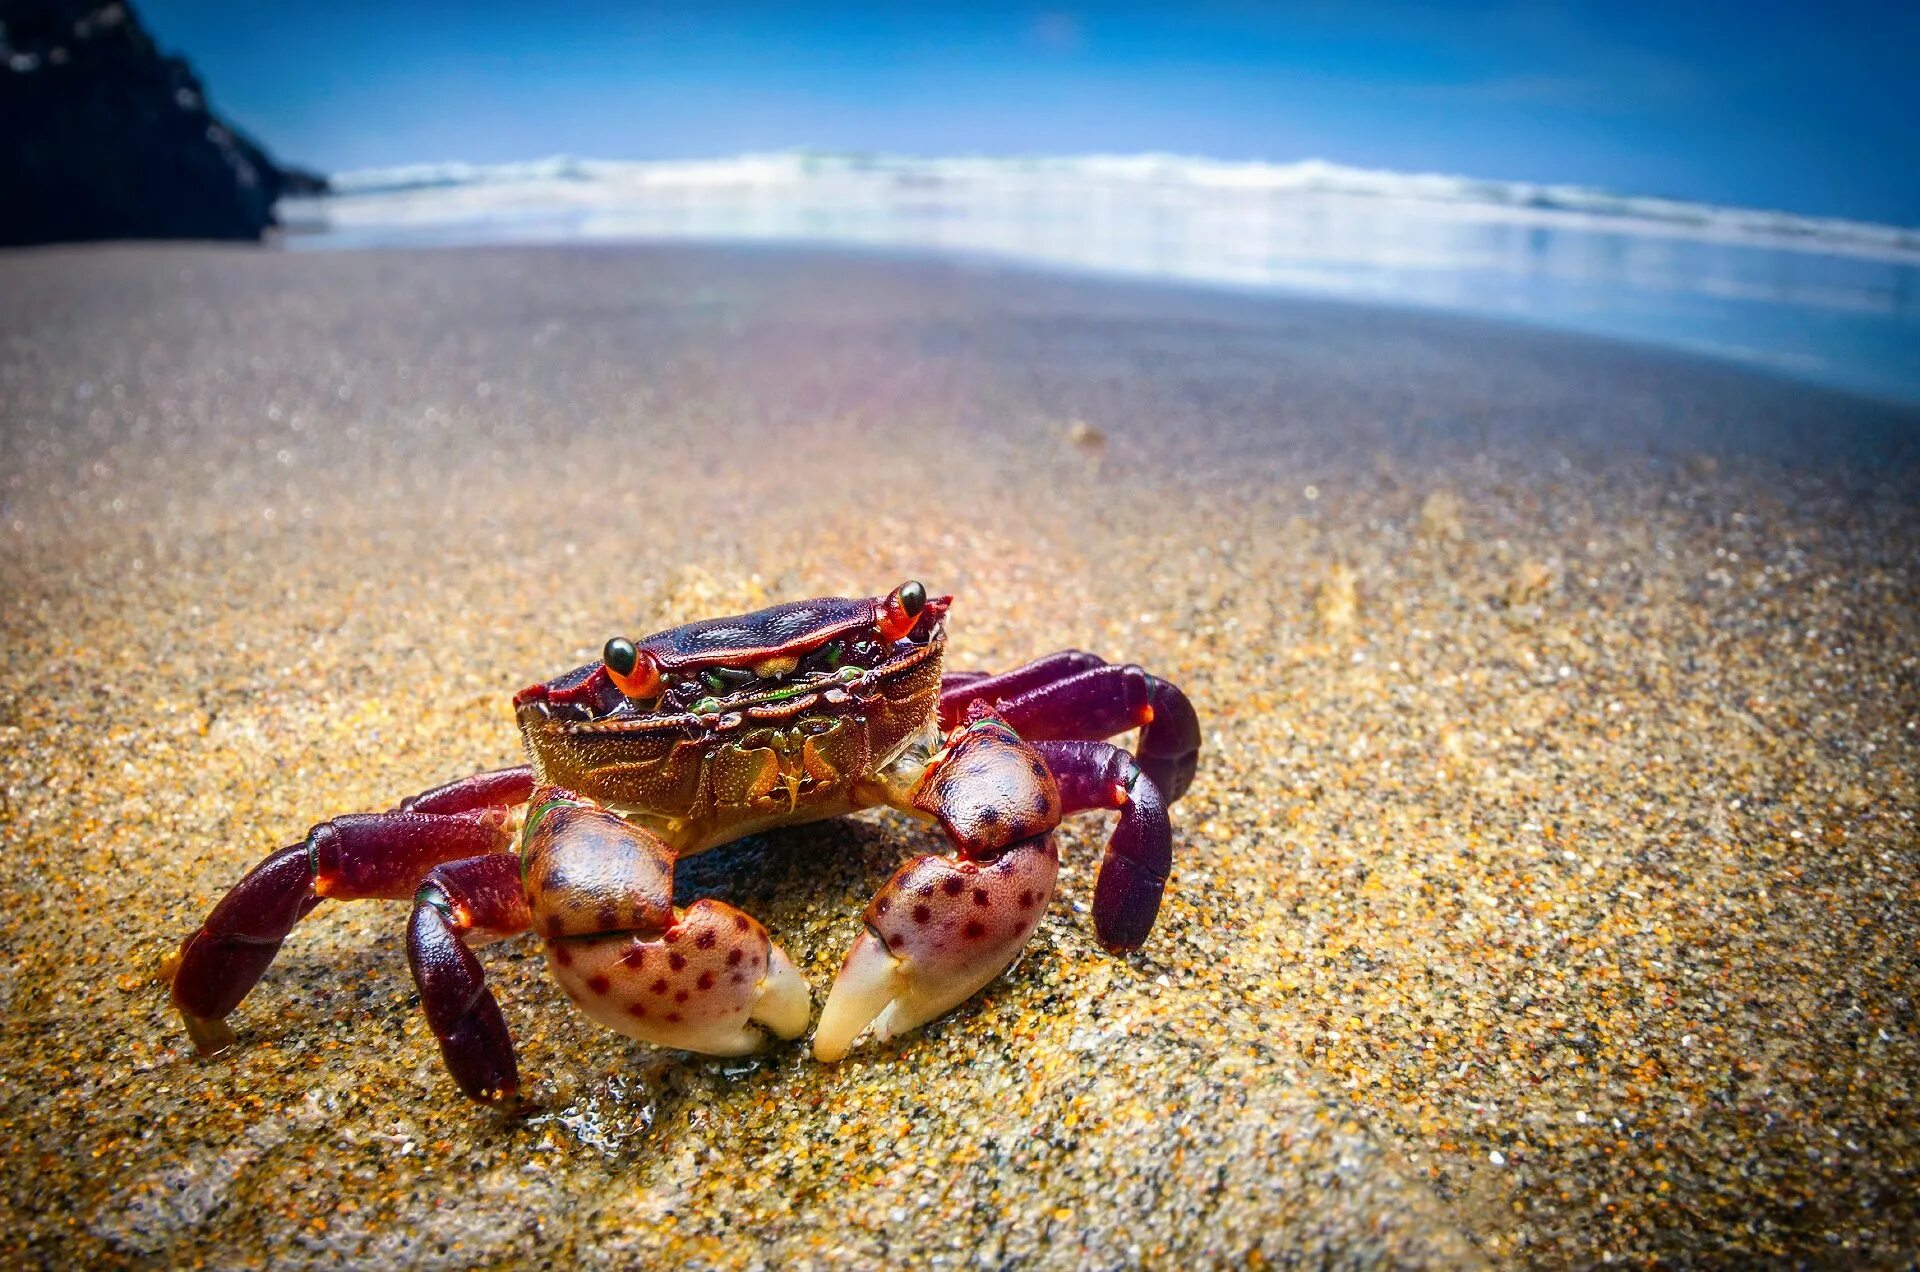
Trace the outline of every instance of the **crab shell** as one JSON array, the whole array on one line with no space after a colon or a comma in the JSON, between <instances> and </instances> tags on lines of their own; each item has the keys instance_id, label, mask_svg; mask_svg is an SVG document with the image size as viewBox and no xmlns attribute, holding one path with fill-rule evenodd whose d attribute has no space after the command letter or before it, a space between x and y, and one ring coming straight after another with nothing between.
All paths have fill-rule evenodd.
<instances>
[{"instance_id":1,"label":"crab shell","mask_svg":"<svg viewBox=\"0 0 1920 1272\"><path fill-rule=\"evenodd\" d=\"M885 661L856 680L824 681L802 693L771 700L728 700L717 713L629 709L602 662L592 663L515 695L516 719L539 781L583 795L650 827L684 856L767 828L842 815L879 801L871 785L914 744L935 745L946 612L952 597L928 598L907 636L893 645ZM836 639L878 630L888 597L820 598L671 628L636 643L669 677L721 666L780 667Z\"/></svg>"}]
</instances>

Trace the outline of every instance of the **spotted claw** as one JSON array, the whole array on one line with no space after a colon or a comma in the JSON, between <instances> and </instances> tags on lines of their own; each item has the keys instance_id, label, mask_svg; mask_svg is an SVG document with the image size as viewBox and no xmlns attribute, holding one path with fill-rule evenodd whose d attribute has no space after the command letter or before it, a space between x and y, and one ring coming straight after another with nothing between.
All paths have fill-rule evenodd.
<instances>
[{"instance_id":1,"label":"spotted claw","mask_svg":"<svg viewBox=\"0 0 1920 1272\"><path fill-rule=\"evenodd\" d=\"M550 969L571 998L591 1017L613 1030L656 1045L711 1055L743 1055L762 1049L768 1032L785 1040L804 1034L811 1012L811 990L806 980L762 925L734 907L710 899L699 901L678 914L669 929L653 937L630 933L548 941Z\"/></svg>"},{"instance_id":2,"label":"spotted claw","mask_svg":"<svg viewBox=\"0 0 1920 1272\"><path fill-rule=\"evenodd\" d=\"M865 929L856 939L831 990L813 1040L814 1056L825 1063L840 1060L866 1032L881 1041L912 1031L962 1003L1008 968L1038 925L1057 880L1058 859L1049 834L1016 843L989 863L926 856L902 868L868 906Z\"/></svg>"}]
</instances>

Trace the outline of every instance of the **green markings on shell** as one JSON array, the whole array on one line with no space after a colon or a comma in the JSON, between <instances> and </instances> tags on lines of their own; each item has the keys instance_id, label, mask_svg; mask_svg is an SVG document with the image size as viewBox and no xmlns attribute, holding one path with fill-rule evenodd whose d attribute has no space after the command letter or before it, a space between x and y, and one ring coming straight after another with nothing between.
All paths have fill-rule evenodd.
<instances>
[{"instance_id":1,"label":"green markings on shell","mask_svg":"<svg viewBox=\"0 0 1920 1272\"><path fill-rule=\"evenodd\" d=\"M451 923L454 919L453 906L444 889L437 884L428 882L422 885L416 892L414 898L415 905L426 904L439 911L443 918Z\"/></svg>"},{"instance_id":2,"label":"green markings on shell","mask_svg":"<svg viewBox=\"0 0 1920 1272\"><path fill-rule=\"evenodd\" d=\"M526 856L535 831L548 812L557 807L592 807L584 802L563 797L554 797L542 802L528 814L523 826L520 838L520 853L523 881L526 867Z\"/></svg>"},{"instance_id":3,"label":"green markings on shell","mask_svg":"<svg viewBox=\"0 0 1920 1272\"><path fill-rule=\"evenodd\" d=\"M753 683L760 679L751 672L737 668L717 667L702 669L696 678L680 682L680 692L705 691L684 709L686 714L698 717L716 716L744 691L750 703L774 703L787 701L834 686L852 686L865 680L872 672L864 666L844 663L848 648L843 641L835 641L823 647L825 667L808 674L798 682L773 682L770 687L759 688Z\"/></svg>"},{"instance_id":4,"label":"green markings on shell","mask_svg":"<svg viewBox=\"0 0 1920 1272\"><path fill-rule=\"evenodd\" d=\"M709 690L716 694L721 694L749 683L755 679L754 673L748 670L730 667L710 667L701 672L700 679Z\"/></svg>"},{"instance_id":5,"label":"green markings on shell","mask_svg":"<svg viewBox=\"0 0 1920 1272\"><path fill-rule=\"evenodd\" d=\"M974 721L965 726L964 732L968 734L979 733L990 733L998 735L1016 743L1023 741L1018 733L1002 721L989 718Z\"/></svg>"},{"instance_id":6,"label":"green markings on shell","mask_svg":"<svg viewBox=\"0 0 1920 1272\"><path fill-rule=\"evenodd\" d=\"M857 666L841 667L828 681L814 680L805 683L788 686L760 695L763 701L778 701L790 699L819 690L824 684L833 683L852 684L866 677L866 670Z\"/></svg>"}]
</instances>

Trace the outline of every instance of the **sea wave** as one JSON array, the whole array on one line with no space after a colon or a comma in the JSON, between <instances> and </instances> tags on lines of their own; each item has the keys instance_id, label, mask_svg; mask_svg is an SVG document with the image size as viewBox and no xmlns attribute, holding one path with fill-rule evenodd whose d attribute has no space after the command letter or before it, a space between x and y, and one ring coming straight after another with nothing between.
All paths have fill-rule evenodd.
<instances>
[{"instance_id":1,"label":"sea wave","mask_svg":"<svg viewBox=\"0 0 1920 1272\"><path fill-rule=\"evenodd\" d=\"M695 160L611 161L565 156L503 164L433 163L345 172L332 176L333 197L294 203L295 220L323 224L377 224L383 211L413 225L440 216L457 222L493 211L530 210L546 201L556 208L621 210L658 196L827 198L838 204L851 195L898 202L948 196L963 199L1020 193L1040 196L1247 202L1322 196L1429 206L1496 221L1543 223L1612 233L1674 237L1920 263L1920 228L1612 192L1590 187L1360 168L1313 159L1287 163L1229 161L1161 153L1043 157L920 157L799 150Z\"/></svg>"},{"instance_id":2,"label":"sea wave","mask_svg":"<svg viewBox=\"0 0 1920 1272\"><path fill-rule=\"evenodd\" d=\"M1885 396L1920 401L1920 230L1559 186L1362 169L1322 162L1238 163L1160 154L1025 158L937 158L790 151L698 160L627 162L561 156L511 165L431 164L336 174L330 196L281 203L290 247L640 242L777 243L948 254L1138 279L1262 289L1478 314L1718 354Z\"/></svg>"}]
</instances>

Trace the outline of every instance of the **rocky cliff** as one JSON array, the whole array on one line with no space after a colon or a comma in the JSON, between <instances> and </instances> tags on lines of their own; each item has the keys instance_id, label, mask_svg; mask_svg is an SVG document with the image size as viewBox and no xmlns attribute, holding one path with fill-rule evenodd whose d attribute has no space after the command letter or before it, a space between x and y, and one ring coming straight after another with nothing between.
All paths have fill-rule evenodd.
<instances>
[{"instance_id":1,"label":"rocky cliff","mask_svg":"<svg viewBox=\"0 0 1920 1272\"><path fill-rule=\"evenodd\" d=\"M201 83L183 60L162 54L128 5L87 0L0 0L0 244L129 238L257 239L274 223L273 204L281 194L324 189L324 178L277 166L257 144L210 112Z\"/></svg>"}]
</instances>

